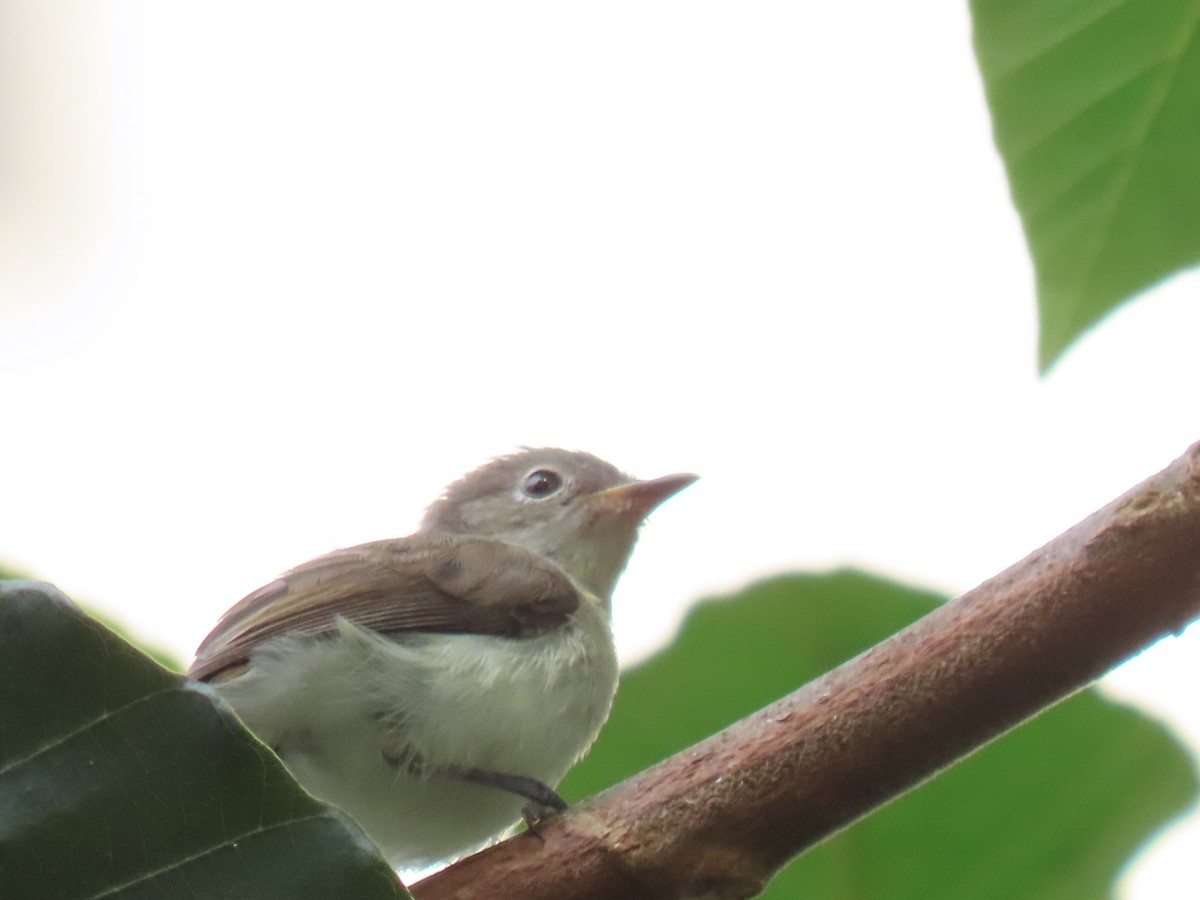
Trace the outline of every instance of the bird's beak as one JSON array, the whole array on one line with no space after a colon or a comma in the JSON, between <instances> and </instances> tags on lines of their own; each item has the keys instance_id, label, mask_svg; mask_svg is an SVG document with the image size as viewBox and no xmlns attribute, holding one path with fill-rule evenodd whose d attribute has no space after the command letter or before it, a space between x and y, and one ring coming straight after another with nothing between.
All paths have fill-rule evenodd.
<instances>
[{"instance_id":1,"label":"bird's beak","mask_svg":"<svg viewBox=\"0 0 1200 900\"><path fill-rule=\"evenodd\" d=\"M650 512L667 499L698 480L698 475L684 473L665 476L656 479L635 481L602 490L588 496L587 501L589 506L604 515L620 519L635 525L643 520Z\"/></svg>"}]
</instances>

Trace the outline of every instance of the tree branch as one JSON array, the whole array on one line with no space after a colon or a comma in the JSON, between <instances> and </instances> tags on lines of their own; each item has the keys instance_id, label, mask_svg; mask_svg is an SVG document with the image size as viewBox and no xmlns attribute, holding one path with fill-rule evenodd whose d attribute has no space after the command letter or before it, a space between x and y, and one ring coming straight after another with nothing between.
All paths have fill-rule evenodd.
<instances>
[{"instance_id":1,"label":"tree branch","mask_svg":"<svg viewBox=\"0 0 1200 900\"><path fill-rule=\"evenodd\" d=\"M1072 694L1115 665L1167 634L1179 633L1200 614L1200 442L1174 463L1004 572L829 673L734 725L550 820L534 834L522 834L466 859L412 887L416 900L487 898L606 900L610 898L735 898L751 896L790 858L1048 706Z\"/></svg>"}]
</instances>

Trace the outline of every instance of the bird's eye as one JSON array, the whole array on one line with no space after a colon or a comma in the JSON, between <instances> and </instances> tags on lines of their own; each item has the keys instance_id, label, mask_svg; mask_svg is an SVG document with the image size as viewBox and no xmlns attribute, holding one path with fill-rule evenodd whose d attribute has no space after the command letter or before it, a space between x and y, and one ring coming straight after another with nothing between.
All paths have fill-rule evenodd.
<instances>
[{"instance_id":1,"label":"bird's eye","mask_svg":"<svg viewBox=\"0 0 1200 900\"><path fill-rule=\"evenodd\" d=\"M538 469L529 474L525 479L523 485L523 490L526 496L537 499L548 497L558 492L563 486L562 476L556 471L549 469Z\"/></svg>"}]
</instances>

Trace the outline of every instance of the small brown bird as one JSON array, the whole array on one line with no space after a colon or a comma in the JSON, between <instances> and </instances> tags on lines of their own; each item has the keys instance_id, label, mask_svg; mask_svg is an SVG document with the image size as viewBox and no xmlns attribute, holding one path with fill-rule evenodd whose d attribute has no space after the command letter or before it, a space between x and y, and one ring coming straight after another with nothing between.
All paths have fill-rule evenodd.
<instances>
[{"instance_id":1,"label":"small brown bird","mask_svg":"<svg viewBox=\"0 0 1200 900\"><path fill-rule=\"evenodd\" d=\"M639 482L590 454L538 448L499 458L464 476L431 505L416 534L335 551L295 568L233 606L200 646L189 675L212 684L252 730L276 751L303 787L350 814L398 868L414 869L463 854L488 842L518 821L524 808L564 808L553 787L589 748L608 714L617 684L617 664L610 623L610 596L635 544L639 525L654 507L696 479L687 473Z\"/></svg>"}]
</instances>

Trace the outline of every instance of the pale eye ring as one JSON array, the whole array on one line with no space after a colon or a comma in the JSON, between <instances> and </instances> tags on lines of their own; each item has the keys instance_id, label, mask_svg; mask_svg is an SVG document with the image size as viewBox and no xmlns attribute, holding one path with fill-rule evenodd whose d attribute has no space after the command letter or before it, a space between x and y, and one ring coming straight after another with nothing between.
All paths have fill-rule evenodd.
<instances>
[{"instance_id":1,"label":"pale eye ring","mask_svg":"<svg viewBox=\"0 0 1200 900\"><path fill-rule=\"evenodd\" d=\"M523 494L534 499L542 499L554 495L562 489L564 482L562 476L552 469L540 468L526 476L522 485Z\"/></svg>"}]
</instances>

